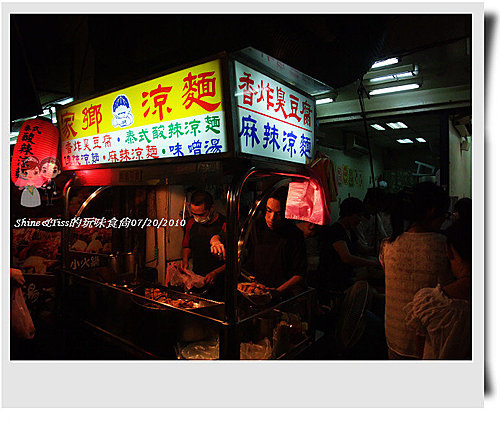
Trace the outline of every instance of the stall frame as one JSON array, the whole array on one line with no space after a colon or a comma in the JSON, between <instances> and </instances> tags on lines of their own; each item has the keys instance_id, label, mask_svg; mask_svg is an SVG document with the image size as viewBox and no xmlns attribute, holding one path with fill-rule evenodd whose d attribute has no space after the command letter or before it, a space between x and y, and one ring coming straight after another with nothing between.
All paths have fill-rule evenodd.
<instances>
[{"instance_id":1,"label":"stall frame","mask_svg":"<svg viewBox=\"0 0 500 424\"><path fill-rule=\"evenodd\" d=\"M105 172L109 178L107 185L96 189L79 209L78 214L82 212L92 199L106 191L107 186L140 186L167 183L178 175L176 169L191 169L192 172L205 164L209 168L212 161L220 164L219 172L228 173L233 176L227 195L226 209L227 229L226 267L224 294L224 316L222 320L211 317L201 317L210 320L220 326L220 359L239 360L239 337L238 332L241 325L250 320L266 314L271 309L284 306L302 298L312 298L314 290L309 288L300 294L273 305L269 308L264 308L253 315L238 319L237 312L237 284L239 277L238 248L238 227L240 196L246 182L252 177L275 176L284 179L294 178L307 179L308 175L304 165L275 159L240 153L236 107L231 97L231 93L235 92L235 79L234 60L239 61L266 75L270 74L265 70L260 70L258 64L250 60L222 53L215 56L174 68L168 71L154 75L136 83L189 67L216 59L221 61L223 96L228 152L217 154L153 160L101 165L87 165L78 170L71 170L72 177L65 188L65 217L69 221L69 197L72 187L85 186L96 186L96 178L92 178L92 173ZM66 288L68 279L83 277L86 284L103 284L72 272L69 268L69 228L65 227L63 233L63 272ZM270 76L282 84L310 98L306 93L302 92L273 74ZM312 343L314 337L308 336L302 346L298 348L296 354ZM120 177L127 174L136 176L132 181ZM198 314L188 311L179 309L179 313ZM292 355L282 355L283 359Z\"/></svg>"}]
</instances>

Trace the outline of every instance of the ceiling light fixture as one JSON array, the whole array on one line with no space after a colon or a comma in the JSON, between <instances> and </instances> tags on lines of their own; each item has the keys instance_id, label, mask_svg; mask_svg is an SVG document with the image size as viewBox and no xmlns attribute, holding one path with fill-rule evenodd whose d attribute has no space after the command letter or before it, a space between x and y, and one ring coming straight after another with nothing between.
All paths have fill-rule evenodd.
<instances>
[{"instance_id":1,"label":"ceiling light fixture","mask_svg":"<svg viewBox=\"0 0 500 424\"><path fill-rule=\"evenodd\" d=\"M406 138L407 139L398 139L397 142L403 144L409 144L414 142L410 139Z\"/></svg>"},{"instance_id":2,"label":"ceiling light fixture","mask_svg":"<svg viewBox=\"0 0 500 424\"><path fill-rule=\"evenodd\" d=\"M68 97L70 98L63 99L56 102L53 102L60 105L65 105L74 101L74 98L72 97Z\"/></svg>"},{"instance_id":3,"label":"ceiling light fixture","mask_svg":"<svg viewBox=\"0 0 500 424\"><path fill-rule=\"evenodd\" d=\"M370 69L375 69L387 66L393 65L399 63L399 59L396 57L392 58L390 58L383 60L375 62Z\"/></svg>"},{"instance_id":4,"label":"ceiling light fixture","mask_svg":"<svg viewBox=\"0 0 500 424\"><path fill-rule=\"evenodd\" d=\"M10 145L14 145L16 144L19 133L20 132L10 132Z\"/></svg>"},{"instance_id":5,"label":"ceiling light fixture","mask_svg":"<svg viewBox=\"0 0 500 424\"><path fill-rule=\"evenodd\" d=\"M415 76L413 72L404 72L402 73L387 75L373 78L369 79L370 83L376 83L392 81L398 81L402 79L406 79L411 78Z\"/></svg>"},{"instance_id":6,"label":"ceiling light fixture","mask_svg":"<svg viewBox=\"0 0 500 424\"><path fill-rule=\"evenodd\" d=\"M369 95L374 95L385 94L404 91L416 89L420 88L420 84L406 84L404 85L394 86L383 88L373 90L369 92Z\"/></svg>"},{"instance_id":7,"label":"ceiling light fixture","mask_svg":"<svg viewBox=\"0 0 500 424\"><path fill-rule=\"evenodd\" d=\"M425 143L426 141L424 138L418 137L417 136L416 140L421 143Z\"/></svg>"},{"instance_id":8,"label":"ceiling light fixture","mask_svg":"<svg viewBox=\"0 0 500 424\"><path fill-rule=\"evenodd\" d=\"M386 129L382 126L378 124L371 124L370 126L377 130L382 131Z\"/></svg>"},{"instance_id":9,"label":"ceiling light fixture","mask_svg":"<svg viewBox=\"0 0 500 424\"><path fill-rule=\"evenodd\" d=\"M331 98L322 98L324 99L320 99L316 100L316 105L326 104L329 103L333 102L333 99Z\"/></svg>"},{"instance_id":10,"label":"ceiling light fixture","mask_svg":"<svg viewBox=\"0 0 500 424\"><path fill-rule=\"evenodd\" d=\"M407 128L406 124L405 124L402 122L390 122L385 124L392 129L402 129Z\"/></svg>"}]
</instances>

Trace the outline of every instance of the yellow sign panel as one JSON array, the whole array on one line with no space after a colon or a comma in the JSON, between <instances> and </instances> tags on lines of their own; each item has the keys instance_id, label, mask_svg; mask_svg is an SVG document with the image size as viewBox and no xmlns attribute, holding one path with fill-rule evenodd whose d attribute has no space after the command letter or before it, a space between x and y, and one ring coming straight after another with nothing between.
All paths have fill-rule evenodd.
<instances>
[{"instance_id":1,"label":"yellow sign panel","mask_svg":"<svg viewBox=\"0 0 500 424\"><path fill-rule=\"evenodd\" d=\"M222 111L222 79L219 59L167 75L80 103L66 107L58 111L57 117L63 142L69 140L85 137L90 137L126 128L130 129L157 123Z\"/></svg>"},{"instance_id":2,"label":"yellow sign panel","mask_svg":"<svg viewBox=\"0 0 500 424\"><path fill-rule=\"evenodd\" d=\"M80 103L69 106L58 111L58 120L61 137L62 165L64 170L77 169L90 165L141 161L195 155L215 154L227 152L224 113L222 95L222 77L220 59L195 66Z\"/></svg>"}]
</instances>

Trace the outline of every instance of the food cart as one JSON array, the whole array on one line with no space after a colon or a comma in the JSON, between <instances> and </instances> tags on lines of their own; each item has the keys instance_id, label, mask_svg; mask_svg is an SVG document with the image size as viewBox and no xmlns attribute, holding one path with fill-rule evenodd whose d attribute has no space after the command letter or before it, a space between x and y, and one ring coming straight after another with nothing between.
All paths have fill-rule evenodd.
<instances>
[{"instance_id":1,"label":"food cart","mask_svg":"<svg viewBox=\"0 0 500 424\"><path fill-rule=\"evenodd\" d=\"M138 358L180 359L287 359L299 357L315 340L310 311L315 290L307 288L297 295L277 300L262 296L252 297L238 291L238 283L245 281L238 255L250 226L271 193L292 179L308 179L306 166L315 155L314 125L315 103L310 95L298 88L301 81L324 90L322 84L252 49L233 55L221 54L165 73L92 99L76 102L59 109L57 113L61 136L62 167L72 177L65 188L65 225L63 233L63 308L68 321L86 326ZM223 300L206 299L203 291L178 290L168 284L168 266L180 260L182 235L187 216L187 194L191 187L211 188L219 193L227 219L226 264ZM296 80L295 87L283 79Z\"/></svg>"}]
</instances>

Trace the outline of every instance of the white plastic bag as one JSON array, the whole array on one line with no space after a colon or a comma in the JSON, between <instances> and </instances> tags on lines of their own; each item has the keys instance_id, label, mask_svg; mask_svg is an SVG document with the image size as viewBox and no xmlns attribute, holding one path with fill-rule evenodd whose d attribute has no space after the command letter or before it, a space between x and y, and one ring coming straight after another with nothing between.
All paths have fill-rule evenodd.
<instances>
[{"instance_id":1,"label":"white plastic bag","mask_svg":"<svg viewBox=\"0 0 500 424\"><path fill-rule=\"evenodd\" d=\"M405 306L407 328L414 330L417 335L426 336L423 359L470 359L472 342L471 310L470 303L465 300L448 298L443 292L439 284L436 288L423 288L416 293L412 301Z\"/></svg>"},{"instance_id":2,"label":"white plastic bag","mask_svg":"<svg viewBox=\"0 0 500 424\"><path fill-rule=\"evenodd\" d=\"M189 270L184 270L174 263L169 266L167 272L167 279L171 286L184 286L188 290L192 289L193 287L200 288L204 286L204 277L200 276Z\"/></svg>"},{"instance_id":3,"label":"white plastic bag","mask_svg":"<svg viewBox=\"0 0 500 424\"><path fill-rule=\"evenodd\" d=\"M240 360L266 360L271 358L272 350L271 343L267 337L262 340L256 343L248 342L250 343L240 343Z\"/></svg>"},{"instance_id":4,"label":"white plastic bag","mask_svg":"<svg viewBox=\"0 0 500 424\"><path fill-rule=\"evenodd\" d=\"M307 180L303 181L291 182L289 185L288 195L286 203L285 218L310 222L319 225L328 225L330 222L330 214L326 200L325 192L320 180L312 170L309 170L311 174Z\"/></svg>"},{"instance_id":5,"label":"white plastic bag","mask_svg":"<svg viewBox=\"0 0 500 424\"><path fill-rule=\"evenodd\" d=\"M11 304L11 325L13 333L17 338L24 340L28 340L33 338L35 333L35 328L28 309L21 289L20 287L14 287Z\"/></svg>"}]
</instances>

